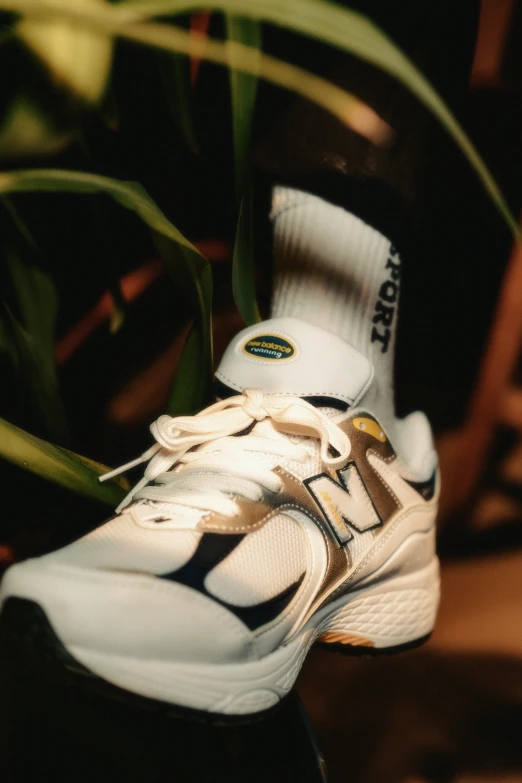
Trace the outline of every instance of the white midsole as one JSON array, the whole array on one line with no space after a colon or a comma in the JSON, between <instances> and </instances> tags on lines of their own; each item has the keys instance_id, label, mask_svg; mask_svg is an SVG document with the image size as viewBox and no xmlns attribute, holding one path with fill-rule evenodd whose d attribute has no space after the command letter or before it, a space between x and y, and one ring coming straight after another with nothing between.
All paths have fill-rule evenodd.
<instances>
[{"instance_id":1,"label":"white midsole","mask_svg":"<svg viewBox=\"0 0 522 783\"><path fill-rule=\"evenodd\" d=\"M289 692L295 681L309 648L318 637L329 632L339 635L362 637L375 647L383 648L404 645L426 636L433 630L439 599L439 561L435 556L429 565L418 571L354 590L318 611L290 641L260 659L231 664L207 664L139 658L105 653L74 645L66 646L71 654L91 671L115 685L144 696L196 709L225 714L248 714L262 711L274 705Z\"/></svg>"}]
</instances>

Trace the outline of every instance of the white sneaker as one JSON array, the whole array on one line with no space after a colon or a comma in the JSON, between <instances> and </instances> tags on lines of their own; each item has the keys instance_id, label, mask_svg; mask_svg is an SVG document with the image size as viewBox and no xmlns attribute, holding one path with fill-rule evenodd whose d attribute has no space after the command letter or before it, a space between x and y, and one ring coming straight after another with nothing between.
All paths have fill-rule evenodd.
<instances>
[{"instance_id":1,"label":"white sneaker","mask_svg":"<svg viewBox=\"0 0 522 783\"><path fill-rule=\"evenodd\" d=\"M230 715L260 712L276 704L290 691L311 644L320 642L354 652L394 651L423 642L433 629L439 597L439 573L434 530L438 489L437 462L428 421L419 411L392 423L393 433L384 429L364 401L374 373L369 361L334 334L293 319L280 317L246 329L229 345L216 377L231 395L193 417L162 417L150 427L157 444L139 460L149 460L145 474L116 516L90 534L57 552L16 565L7 571L1 589L4 624L14 624L21 635L26 617L33 626L44 623L46 644L62 662L136 694L193 709Z\"/></svg>"}]
</instances>

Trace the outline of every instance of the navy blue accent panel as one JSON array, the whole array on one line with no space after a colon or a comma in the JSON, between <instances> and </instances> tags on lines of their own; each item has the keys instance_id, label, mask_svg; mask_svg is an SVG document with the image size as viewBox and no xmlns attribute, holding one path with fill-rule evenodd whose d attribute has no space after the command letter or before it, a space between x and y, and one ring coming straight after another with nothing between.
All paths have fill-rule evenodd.
<instances>
[{"instance_id":1,"label":"navy blue accent panel","mask_svg":"<svg viewBox=\"0 0 522 783\"><path fill-rule=\"evenodd\" d=\"M345 402L339 399L323 396L307 396L302 399L317 407L328 407L336 409L343 412L349 409L349 405Z\"/></svg>"},{"instance_id":2,"label":"navy blue accent panel","mask_svg":"<svg viewBox=\"0 0 522 783\"><path fill-rule=\"evenodd\" d=\"M190 560L178 570L160 576L161 578L175 581L204 592L204 581L208 573L212 570L233 551L244 537L244 534L226 534L206 533L201 537L198 547Z\"/></svg>"},{"instance_id":3,"label":"navy blue accent panel","mask_svg":"<svg viewBox=\"0 0 522 783\"><path fill-rule=\"evenodd\" d=\"M224 534L204 533L192 558L182 567L175 571L160 575L158 577L182 584L200 592L236 615L251 631L276 618L289 604L297 592L304 579L305 574L278 595L262 603L252 606L242 607L231 605L208 592L204 584L207 575L236 548L245 536L241 534Z\"/></svg>"},{"instance_id":4,"label":"navy blue accent panel","mask_svg":"<svg viewBox=\"0 0 522 783\"><path fill-rule=\"evenodd\" d=\"M253 606L241 607L232 605L214 598L219 603L237 616L250 630L254 630L276 618L290 603L293 598L296 594L304 579L306 573L303 573L299 579L279 594L264 602Z\"/></svg>"}]
</instances>

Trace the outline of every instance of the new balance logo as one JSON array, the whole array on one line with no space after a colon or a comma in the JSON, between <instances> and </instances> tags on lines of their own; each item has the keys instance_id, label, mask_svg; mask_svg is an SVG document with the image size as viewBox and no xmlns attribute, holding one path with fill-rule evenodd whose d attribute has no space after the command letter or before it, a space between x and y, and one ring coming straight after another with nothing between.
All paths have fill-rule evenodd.
<instances>
[{"instance_id":1,"label":"new balance logo","mask_svg":"<svg viewBox=\"0 0 522 783\"><path fill-rule=\"evenodd\" d=\"M337 471L338 481L325 474L321 474L304 481L305 485L328 521L340 543L344 544L353 538L352 529L361 533L384 524L374 506L355 463L351 462L344 469Z\"/></svg>"}]
</instances>

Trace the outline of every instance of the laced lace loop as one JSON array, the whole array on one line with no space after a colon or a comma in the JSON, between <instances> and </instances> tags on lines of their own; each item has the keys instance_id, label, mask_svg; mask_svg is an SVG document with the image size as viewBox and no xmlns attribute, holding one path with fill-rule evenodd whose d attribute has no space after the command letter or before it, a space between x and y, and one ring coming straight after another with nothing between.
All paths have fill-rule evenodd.
<instances>
[{"instance_id":1,"label":"laced lace loop","mask_svg":"<svg viewBox=\"0 0 522 783\"><path fill-rule=\"evenodd\" d=\"M262 391L258 389L246 389L243 395L245 399L242 405L244 412L254 420L259 421L263 420L267 415L267 411L262 407L264 395Z\"/></svg>"},{"instance_id":2,"label":"laced lace loop","mask_svg":"<svg viewBox=\"0 0 522 783\"><path fill-rule=\"evenodd\" d=\"M228 485L220 490L219 482L211 482L212 490L186 493L191 481L190 475L205 469L227 473L227 466L223 463L224 453L237 445L224 440L244 431L257 421L272 419L285 434L296 434L316 438L320 443L320 456L324 465L334 468L340 467L346 463L350 452L350 442L346 434L327 416L302 398L291 396L268 395L257 389L246 389L243 394L217 402L195 416L185 417L171 417L163 414L150 428L156 443L140 457L100 477L100 481L106 480L144 462L149 462L144 476L118 507L118 512L135 497L179 503L203 509L226 509L223 513L231 514L231 500L223 495L235 475L241 484L240 494L250 494L244 484L257 484L259 495L259 485L275 492L274 473L241 457L238 470L231 471L228 464ZM275 444L270 440L270 451L288 455L288 443ZM174 472L165 475L178 462L186 462L191 466L180 473ZM246 435L237 446L245 445L250 436ZM150 482L156 481L161 475L160 481L153 487L145 486ZM187 453L197 446L199 450ZM332 456L332 448L338 453Z\"/></svg>"}]
</instances>

